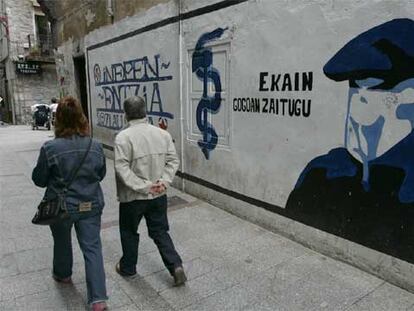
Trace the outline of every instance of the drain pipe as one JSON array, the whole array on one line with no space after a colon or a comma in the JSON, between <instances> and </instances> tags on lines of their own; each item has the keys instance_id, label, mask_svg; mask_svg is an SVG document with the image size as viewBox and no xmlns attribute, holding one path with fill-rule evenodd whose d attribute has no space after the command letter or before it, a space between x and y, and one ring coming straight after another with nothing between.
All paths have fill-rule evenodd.
<instances>
[{"instance_id":1,"label":"drain pipe","mask_svg":"<svg viewBox=\"0 0 414 311\"><path fill-rule=\"evenodd\" d=\"M183 57L183 50L182 52L183 44L182 24L181 15L181 0L178 0L178 13L179 19L178 23L179 31L179 93L180 115L180 131L181 141L180 145L181 153L181 172L183 173L185 172L184 149L184 121L185 123L184 115L183 92L183 68L184 64ZM181 177L181 190L185 193L185 182L183 177Z\"/></svg>"},{"instance_id":2,"label":"drain pipe","mask_svg":"<svg viewBox=\"0 0 414 311\"><path fill-rule=\"evenodd\" d=\"M107 0L107 15L111 18L111 22L113 25L114 21L114 16L113 5L113 1L111 0Z\"/></svg>"}]
</instances>

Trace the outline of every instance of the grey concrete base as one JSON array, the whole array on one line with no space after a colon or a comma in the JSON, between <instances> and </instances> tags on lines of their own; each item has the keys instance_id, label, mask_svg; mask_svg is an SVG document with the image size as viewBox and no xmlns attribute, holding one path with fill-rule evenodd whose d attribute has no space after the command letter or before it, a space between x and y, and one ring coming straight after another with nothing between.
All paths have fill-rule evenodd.
<instances>
[{"instance_id":1,"label":"grey concrete base","mask_svg":"<svg viewBox=\"0 0 414 311\"><path fill-rule=\"evenodd\" d=\"M274 213L209 189L189 181L185 181L185 190L193 195L201 198L229 212L302 244L303 245L328 256L342 261L364 270L400 287L404 288L414 293L414 265L396 258L352 242L292 220ZM176 180L176 185L181 186L181 180Z\"/></svg>"}]
</instances>

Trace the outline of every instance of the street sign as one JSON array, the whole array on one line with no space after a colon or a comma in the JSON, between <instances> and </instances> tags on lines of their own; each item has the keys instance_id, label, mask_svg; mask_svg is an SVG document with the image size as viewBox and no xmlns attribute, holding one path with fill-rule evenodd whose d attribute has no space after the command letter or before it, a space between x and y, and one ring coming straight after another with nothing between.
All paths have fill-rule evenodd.
<instances>
[{"instance_id":1,"label":"street sign","mask_svg":"<svg viewBox=\"0 0 414 311\"><path fill-rule=\"evenodd\" d=\"M16 62L16 72L22 74L39 74L41 71L41 67L39 63L31 62Z\"/></svg>"}]
</instances>

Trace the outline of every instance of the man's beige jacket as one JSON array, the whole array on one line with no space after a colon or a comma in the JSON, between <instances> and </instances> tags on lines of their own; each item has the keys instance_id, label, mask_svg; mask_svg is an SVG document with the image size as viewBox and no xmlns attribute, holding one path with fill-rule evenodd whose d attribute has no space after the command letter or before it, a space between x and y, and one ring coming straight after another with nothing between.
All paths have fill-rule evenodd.
<instances>
[{"instance_id":1,"label":"man's beige jacket","mask_svg":"<svg viewBox=\"0 0 414 311\"><path fill-rule=\"evenodd\" d=\"M145 200L155 198L164 194L153 195L149 193L150 187L158 181L162 181L168 186L172 181L179 165L179 160L177 156L175 147L170 134L166 131L149 124L146 119L131 120L128 127L120 132L115 139L114 154L115 152L115 168L118 200L121 202L129 202L135 200Z\"/></svg>"}]
</instances>

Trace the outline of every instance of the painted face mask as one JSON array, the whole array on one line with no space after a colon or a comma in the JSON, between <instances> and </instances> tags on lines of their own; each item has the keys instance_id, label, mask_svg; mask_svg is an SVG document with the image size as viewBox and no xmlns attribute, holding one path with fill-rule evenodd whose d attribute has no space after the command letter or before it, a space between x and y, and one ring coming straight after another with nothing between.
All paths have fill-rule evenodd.
<instances>
[{"instance_id":1,"label":"painted face mask","mask_svg":"<svg viewBox=\"0 0 414 311\"><path fill-rule=\"evenodd\" d=\"M414 113L414 79L407 80L399 84L392 89L388 90L370 89L373 87L382 83L382 80L370 78L370 79L354 81L358 87L352 87L349 91L349 97L348 110L346 122L345 146L350 153L357 159L362 162L364 168L363 175L363 183L368 183L369 177L368 162L382 155L395 145L411 132L413 127Z\"/></svg>"}]
</instances>

